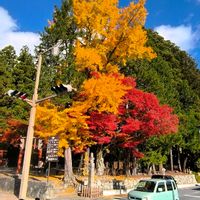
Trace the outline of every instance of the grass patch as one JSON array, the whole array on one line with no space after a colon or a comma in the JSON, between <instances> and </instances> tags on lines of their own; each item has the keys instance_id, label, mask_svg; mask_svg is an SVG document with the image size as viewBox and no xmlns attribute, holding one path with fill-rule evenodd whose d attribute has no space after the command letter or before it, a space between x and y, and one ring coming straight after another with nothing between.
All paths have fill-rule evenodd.
<instances>
[{"instance_id":1,"label":"grass patch","mask_svg":"<svg viewBox=\"0 0 200 200\"><path fill-rule=\"evenodd\" d=\"M194 172L194 173L197 183L200 183L200 174L196 172Z\"/></svg>"},{"instance_id":2,"label":"grass patch","mask_svg":"<svg viewBox=\"0 0 200 200\"><path fill-rule=\"evenodd\" d=\"M198 183L200 183L200 177L197 173L195 176L195 177Z\"/></svg>"}]
</instances>

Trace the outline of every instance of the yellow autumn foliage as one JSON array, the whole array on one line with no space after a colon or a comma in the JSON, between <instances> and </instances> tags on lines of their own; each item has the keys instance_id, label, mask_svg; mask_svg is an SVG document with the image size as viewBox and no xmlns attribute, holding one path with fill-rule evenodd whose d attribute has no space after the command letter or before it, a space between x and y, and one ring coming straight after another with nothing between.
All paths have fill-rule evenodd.
<instances>
[{"instance_id":1,"label":"yellow autumn foliage","mask_svg":"<svg viewBox=\"0 0 200 200\"><path fill-rule=\"evenodd\" d=\"M77 38L74 48L76 68L80 71L92 71L96 73L92 78L85 80L81 88L80 96L82 97L80 100L73 102L73 106L61 111L54 105L49 102L49 101L37 107L36 122L36 134L43 138L47 138L51 136L59 136L59 153L62 154L63 147L70 147L74 150L83 150L85 147L93 144L86 121L89 117L85 114L94 111L118 114L118 106L123 102L123 97L130 88L122 83L124 76L118 73L120 64L125 65L128 58L134 59L141 58L151 59L156 56L152 49L146 46L147 38L147 33L143 28L146 18L147 13L145 7L145 0L140 0L136 3L132 2L128 7L122 8L118 8L118 0L73 0L73 4L74 16L77 24L78 30L82 32L81 37Z\"/></svg>"},{"instance_id":2,"label":"yellow autumn foliage","mask_svg":"<svg viewBox=\"0 0 200 200\"><path fill-rule=\"evenodd\" d=\"M122 84L122 79L123 81L124 76L120 74L104 74L98 73L97 75L85 81L82 86L82 90L81 95L85 97L85 101L75 102L74 104L78 109L83 108L85 112L89 110L94 110L100 112L118 113L118 105L122 102L122 98L130 87Z\"/></svg>"},{"instance_id":3,"label":"yellow autumn foliage","mask_svg":"<svg viewBox=\"0 0 200 200\"><path fill-rule=\"evenodd\" d=\"M35 131L36 135L42 138L46 138L46 139L51 136L58 136L59 138L59 155L63 155L63 150L64 146L66 148L70 146L73 150L77 150L81 151L82 150L87 146L91 145L93 143L90 138L88 127L86 122L87 116L84 116L81 109L71 108L60 111L55 106L49 102L47 102L40 106L37 106L36 121L36 127Z\"/></svg>"},{"instance_id":4,"label":"yellow autumn foliage","mask_svg":"<svg viewBox=\"0 0 200 200\"><path fill-rule=\"evenodd\" d=\"M87 66L89 67L84 67L93 71L97 71L97 69L102 70L103 68L102 57L97 49L93 48L86 48L80 45L80 41L79 43L78 41L75 49L76 59L76 65L77 69L82 69L82 66Z\"/></svg>"},{"instance_id":5,"label":"yellow autumn foliage","mask_svg":"<svg viewBox=\"0 0 200 200\"><path fill-rule=\"evenodd\" d=\"M80 28L87 31L90 30L90 33L94 40L99 38L99 34L103 36L109 31L109 28L115 28L117 18L119 17L118 11L119 11L117 7L118 5L118 0L74 0L73 3L74 10L74 14L76 18L79 29Z\"/></svg>"},{"instance_id":6,"label":"yellow autumn foliage","mask_svg":"<svg viewBox=\"0 0 200 200\"><path fill-rule=\"evenodd\" d=\"M129 6L124 8L118 8L118 0L73 0L74 13L78 28L83 32L82 37L77 39L77 43L75 47L76 65L78 70L82 71L86 70L108 72L116 72L117 70L116 66L120 64L126 64L126 60L130 58L134 59L139 58L144 58L151 59L156 56L152 49L146 46L147 38L146 32L143 28L146 18L147 13L145 7L145 0L139 0L138 3L131 2Z\"/></svg>"}]
</instances>

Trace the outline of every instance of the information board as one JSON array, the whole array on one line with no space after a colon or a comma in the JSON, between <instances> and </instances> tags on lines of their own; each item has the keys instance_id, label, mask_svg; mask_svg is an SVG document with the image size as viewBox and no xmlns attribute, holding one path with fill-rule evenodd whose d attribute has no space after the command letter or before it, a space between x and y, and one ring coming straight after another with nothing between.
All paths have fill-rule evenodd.
<instances>
[{"instance_id":1,"label":"information board","mask_svg":"<svg viewBox=\"0 0 200 200\"><path fill-rule=\"evenodd\" d=\"M59 141L58 137L50 137L48 140L47 146L46 157L46 161L49 162L57 162L58 160L58 145Z\"/></svg>"}]
</instances>

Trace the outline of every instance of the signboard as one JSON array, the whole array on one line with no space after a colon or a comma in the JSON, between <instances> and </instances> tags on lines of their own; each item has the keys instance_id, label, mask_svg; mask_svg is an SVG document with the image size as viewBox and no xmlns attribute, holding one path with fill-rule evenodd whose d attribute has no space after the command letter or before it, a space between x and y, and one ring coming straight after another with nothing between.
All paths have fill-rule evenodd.
<instances>
[{"instance_id":1,"label":"signboard","mask_svg":"<svg viewBox=\"0 0 200 200\"><path fill-rule=\"evenodd\" d=\"M46 161L49 162L57 162L58 160L58 154L57 156L58 151L58 147L59 139L56 137L50 137L48 141L46 155Z\"/></svg>"}]
</instances>

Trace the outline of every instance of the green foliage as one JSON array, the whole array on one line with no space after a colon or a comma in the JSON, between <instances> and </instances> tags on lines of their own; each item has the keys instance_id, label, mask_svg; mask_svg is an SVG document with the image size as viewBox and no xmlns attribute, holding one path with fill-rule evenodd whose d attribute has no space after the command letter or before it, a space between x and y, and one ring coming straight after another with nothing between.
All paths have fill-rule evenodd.
<instances>
[{"instance_id":1,"label":"green foliage","mask_svg":"<svg viewBox=\"0 0 200 200\"><path fill-rule=\"evenodd\" d=\"M199 157L195 164L198 170L200 171L200 159Z\"/></svg>"},{"instance_id":2,"label":"green foliage","mask_svg":"<svg viewBox=\"0 0 200 200\"><path fill-rule=\"evenodd\" d=\"M18 119L27 120L29 113L29 109L30 111L29 105L21 100L14 98L6 96L5 94L8 90L12 89L27 93L29 96L29 98L32 98L34 81L35 73L35 68L32 57L29 53L27 47L22 48L20 55L16 56L15 52L13 47L9 46L0 51L0 88L0 94L1 98L0 103L0 110L1 114L0 121L0 127L4 129L7 125L7 120L13 118Z\"/></svg>"},{"instance_id":3,"label":"green foliage","mask_svg":"<svg viewBox=\"0 0 200 200\"><path fill-rule=\"evenodd\" d=\"M86 78L87 74L75 70L74 59L74 40L78 37L79 33L77 30L72 13L73 12L72 7L72 0L64 0L60 8L56 7L54 11L53 18L48 27L45 27L45 31L41 34L41 38L42 42L38 48L42 51L47 50L52 47L59 42L59 47L60 51L59 56L52 56L51 51L47 51L43 57L43 62L40 83L40 88L39 93L42 97L47 96L52 93L50 90L51 86L55 86L57 84L62 83L66 84L67 83L71 83L75 88L79 88L82 83ZM67 102L71 102L71 96L67 95L53 99L54 103L58 105L62 104L64 106Z\"/></svg>"},{"instance_id":4,"label":"green foliage","mask_svg":"<svg viewBox=\"0 0 200 200\"><path fill-rule=\"evenodd\" d=\"M167 160L167 159L166 155L162 155L161 152L157 151L148 151L145 155L144 159L143 157L142 160L143 161L146 163L150 164L154 164L158 165L161 164L165 164Z\"/></svg>"},{"instance_id":5,"label":"green foliage","mask_svg":"<svg viewBox=\"0 0 200 200\"><path fill-rule=\"evenodd\" d=\"M200 72L195 62L186 52L182 51L170 41L166 41L156 33L148 29L148 39L149 37L148 45L152 46L154 50L157 54L157 58L152 61L144 60L129 60L126 67L122 67L121 70L125 75L131 75L136 78L137 83L137 87L148 92L152 92L156 94L162 104L167 104L174 108L174 112L179 115L180 122L178 134L151 139L141 148L151 158L155 155L159 161L160 155L160 151L162 156L169 154L169 149L173 146L177 146L182 148L181 158L191 156L195 159L200 151L198 128L200 120ZM193 163L191 167L195 167Z\"/></svg>"},{"instance_id":6,"label":"green foliage","mask_svg":"<svg viewBox=\"0 0 200 200\"><path fill-rule=\"evenodd\" d=\"M35 65L33 61L33 58L30 53L29 55L29 51L28 47L23 47L21 50L20 55L18 56L16 65L13 67L12 76L12 83L14 87L13 89L24 92L28 95L29 98L31 98L33 93L35 76L36 72Z\"/></svg>"},{"instance_id":7,"label":"green foliage","mask_svg":"<svg viewBox=\"0 0 200 200\"><path fill-rule=\"evenodd\" d=\"M194 172L196 173L194 173L197 183L200 183L200 177L199 173Z\"/></svg>"},{"instance_id":8,"label":"green foliage","mask_svg":"<svg viewBox=\"0 0 200 200\"><path fill-rule=\"evenodd\" d=\"M169 135L165 136L165 135L158 137L156 136L152 137L146 141L146 142L138 147L142 150L143 148L143 152L145 155L143 159L142 157L142 161L143 161L150 164L157 164L157 165L161 164L165 164L167 160L167 156L170 148L171 148L171 144L168 142L173 139L174 135L172 134L173 135Z\"/></svg>"},{"instance_id":9,"label":"green foliage","mask_svg":"<svg viewBox=\"0 0 200 200\"><path fill-rule=\"evenodd\" d=\"M0 114L1 112L0 119L0 126L1 128L6 126L6 118L9 118L12 113L7 110L7 107L12 104L12 100L6 96L4 94L11 88L12 84L12 70L13 66L16 62L16 57L15 52L13 47L9 46L0 51L0 97L1 95L0 102Z\"/></svg>"}]
</instances>

